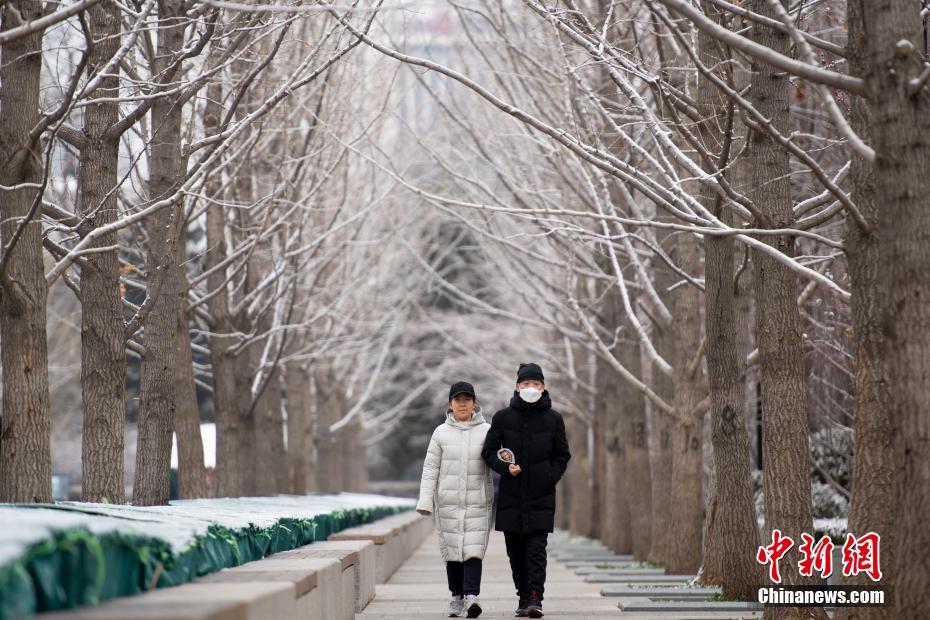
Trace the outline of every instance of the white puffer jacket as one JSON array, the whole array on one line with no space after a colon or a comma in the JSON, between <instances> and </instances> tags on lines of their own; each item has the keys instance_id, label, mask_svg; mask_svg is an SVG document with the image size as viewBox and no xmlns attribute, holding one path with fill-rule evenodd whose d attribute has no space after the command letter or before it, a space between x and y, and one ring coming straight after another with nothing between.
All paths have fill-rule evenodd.
<instances>
[{"instance_id":1,"label":"white puffer jacket","mask_svg":"<svg viewBox=\"0 0 930 620\"><path fill-rule=\"evenodd\" d=\"M417 510L433 513L436 522L442 557L445 561L464 561L471 558L483 558L488 544L489 534L493 524L492 508L493 490L490 471L481 456L486 434L490 426L478 410L470 421L456 422L451 412L447 413L447 420L433 432L424 463Z\"/></svg>"}]
</instances>

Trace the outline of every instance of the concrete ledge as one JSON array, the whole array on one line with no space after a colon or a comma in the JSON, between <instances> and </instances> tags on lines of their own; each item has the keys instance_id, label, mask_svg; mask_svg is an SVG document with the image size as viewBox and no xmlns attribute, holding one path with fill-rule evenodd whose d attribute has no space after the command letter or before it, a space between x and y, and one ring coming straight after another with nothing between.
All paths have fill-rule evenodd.
<instances>
[{"instance_id":1,"label":"concrete ledge","mask_svg":"<svg viewBox=\"0 0 930 620\"><path fill-rule=\"evenodd\" d=\"M345 532L346 536L333 536L331 540L318 542L204 576L191 583L152 591L136 596L114 599L99 606L42 614L41 618L80 620L351 620L375 598L375 583L387 578L412 555L433 528L433 520L413 512L399 514Z\"/></svg>"},{"instance_id":2,"label":"concrete ledge","mask_svg":"<svg viewBox=\"0 0 930 620\"><path fill-rule=\"evenodd\" d=\"M654 601L643 598L630 598L621 601L618 606L623 612L674 612L679 613L696 612L701 613L724 612L733 613L763 611L763 607L760 603L746 602L712 601Z\"/></svg>"},{"instance_id":3,"label":"concrete ledge","mask_svg":"<svg viewBox=\"0 0 930 620\"><path fill-rule=\"evenodd\" d=\"M644 575L660 574L665 575L665 568L659 568L648 567L640 568L634 568L613 566L609 568L601 568L589 566L583 566L581 567L570 567L577 575L606 576L616 576L620 577L639 574ZM674 575L686 579L693 579L694 575L683 575Z\"/></svg>"},{"instance_id":4,"label":"concrete ledge","mask_svg":"<svg viewBox=\"0 0 930 620\"><path fill-rule=\"evenodd\" d=\"M601 589L601 596L608 597L635 598L646 598L652 600L677 600L710 599L722 591L716 587L690 587L668 588L657 587L643 588L637 588L629 586L610 586Z\"/></svg>"},{"instance_id":5,"label":"concrete ledge","mask_svg":"<svg viewBox=\"0 0 930 620\"><path fill-rule=\"evenodd\" d=\"M291 584L295 605L296 618L303 620L323 620L337 616L340 602L342 568L340 560L324 558L310 559L276 559L272 556L266 559L223 570L200 578L196 583L246 583L267 582Z\"/></svg>"},{"instance_id":6,"label":"concrete ledge","mask_svg":"<svg viewBox=\"0 0 930 620\"><path fill-rule=\"evenodd\" d=\"M300 548L276 554L256 563L275 561L303 561L325 559L337 561L341 569L340 583L338 587L338 598L339 602L336 616L331 616L336 620L354 620L355 613L361 611L374 598L376 565L375 546L371 541L365 540L348 541L330 541L313 543Z\"/></svg>"},{"instance_id":7,"label":"concrete ledge","mask_svg":"<svg viewBox=\"0 0 930 620\"><path fill-rule=\"evenodd\" d=\"M376 583L385 584L394 573L414 552L433 528L433 522L430 518L420 515L414 511L409 511L368 524L341 531L330 536L328 541L350 541L365 540L370 541L375 545Z\"/></svg>"},{"instance_id":8,"label":"concrete ledge","mask_svg":"<svg viewBox=\"0 0 930 620\"><path fill-rule=\"evenodd\" d=\"M663 574L647 575L619 575L615 574L597 575L586 575L579 573L587 583L602 584L661 584L665 586L680 585L685 585L695 578L693 575L667 575Z\"/></svg>"},{"instance_id":9,"label":"concrete ledge","mask_svg":"<svg viewBox=\"0 0 930 620\"><path fill-rule=\"evenodd\" d=\"M631 555L615 554L608 552L606 553L592 553L588 554L566 553L554 555L559 561L567 563L592 564L598 564L605 563L609 564L632 563L637 561Z\"/></svg>"},{"instance_id":10,"label":"concrete ledge","mask_svg":"<svg viewBox=\"0 0 930 620\"><path fill-rule=\"evenodd\" d=\"M605 570L641 570L652 569L656 568L636 562L594 562L564 561L560 560L567 568L574 569L592 569L590 568Z\"/></svg>"},{"instance_id":11,"label":"concrete ledge","mask_svg":"<svg viewBox=\"0 0 930 620\"><path fill-rule=\"evenodd\" d=\"M730 613L737 614L751 612L763 612L765 606L756 602L726 601L718 601L708 600L704 601L682 600L653 600L645 598L632 598L628 599L621 599L617 606L624 612L683 613ZM835 610L832 605L824 605L823 608L827 611Z\"/></svg>"},{"instance_id":12,"label":"concrete ledge","mask_svg":"<svg viewBox=\"0 0 930 620\"><path fill-rule=\"evenodd\" d=\"M129 619L154 620L252 620L296 618L296 610L293 584L283 583L195 583L155 590L137 596L115 599L96 607L88 607L62 612L41 614L41 618L64 620L120 620Z\"/></svg>"}]
</instances>

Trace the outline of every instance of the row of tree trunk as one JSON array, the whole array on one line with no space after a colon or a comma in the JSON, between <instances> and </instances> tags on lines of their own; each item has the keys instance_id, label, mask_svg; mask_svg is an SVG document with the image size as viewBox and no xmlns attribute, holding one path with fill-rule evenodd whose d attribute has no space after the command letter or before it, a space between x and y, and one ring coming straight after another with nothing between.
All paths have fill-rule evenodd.
<instances>
[{"instance_id":1,"label":"row of tree trunk","mask_svg":"<svg viewBox=\"0 0 930 620\"><path fill-rule=\"evenodd\" d=\"M601 537L614 550L664 564L669 572L702 572L703 582L722 584L726 596L752 599L763 577L754 555L762 540L755 522L750 483L750 454L744 403L748 316L739 311L740 278L751 278L758 375L762 390L765 533L777 529L796 540L812 529L808 414L797 274L766 252L753 249L748 272L738 266L730 237L704 237L704 264L700 265L695 235L681 235L666 247L684 272L704 275L704 295L692 287L679 287L670 297L674 325L654 324L653 342L675 371L669 376L652 367L650 386L674 403L674 415L652 408L648 441L641 443L637 423L645 417L641 394L623 389L623 379L606 364L598 364L595 384L601 397L590 422L575 417L570 424L573 451L578 456L563 493L562 525L577 533ZM922 34L914 3L849 2L849 74L868 80L867 96L854 97L849 119L855 132L876 148L875 161L854 152L851 196L867 225L847 216L846 252L851 280L855 351L855 458L849 531L860 535L873 530L881 534L882 585L895 584L895 608L838 609L837 618L919 617L930 609L930 570L926 563L930 538L921 523L929 512L930 466L926 383L930 329L927 205L930 153L930 98L925 89L913 91L922 66L913 58ZM789 135L790 75L761 60L753 60L746 98L769 127L749 126L742 168L736 166L729 181L751 198L758 228L789 229L795 225L790 188L789 154L766 129ZM703 106L699 137L710 154L726 168L734 105L699 71L696 100ZM791 55L790 34L752 21L748 38L780 54ZM724 45L702 30L698 36L698 58L705 67L719 67L726 56ZM795 238L789 234L759 238L787 257L795 257ZM781 564L785 584L806 583L797 571L797 545ZM772 609L766 610L766 617L826 617L822 609ZM727 218L718 198L703 187L695 192L706 208L717 217ZM779 18L770 0L751 0L746 8L775 22ZM649 468L634 464L629 453L643 443L651 445ZM704 452L711 454L706 503L702 492ZM630 329L608 306L605 327ZM710 447L703 447L704 413L709 410ZM641 521L634 513L651 503L651 515ZM848 577L847 583L869 584L867 576ZM657 268L656 290L667 291ZM700 355L706 364L707 380L701 379ZM706 15L715 15L710 3L703 3ZM635 361L625 357L626 369L635 368ZM733 79L716 70L722 81Z\"/></svg>"},{"instance_id":2,"label":"row of tree trunk","mask_svg":"<svg viewBox=\"0 0 930 620\"><path fill-rule=\"evenodd\" d=\"M137 232L145 238L145 259L136 269L145 279L145 301L137 308L128 302L122 280L127 268L120 251L125 232L101 234L78 260L79 281L69 283L81 302L82 500L120 503L126 500L123 461L126 409L127 349L142 358L133 503L141 506L168 502L172 432L178 435L180 496L204 497L207 491L191 332L208 333L217 437L217 495L228 496L365 489L367 481L361 425L356 421L331 434L327 428L345 413L344 387L332 369L312 368L304 361L279 362L285 350L297 349L292 338L272 335L273 317L298 323L297 308L305 308L306 287L267 292L264 303L243 304L245 296L273 271L272 255L281 240L269 235L251 252L243 289L230 284L238 276L228 263L230 243L242 243L247 227L261 227L274 213L273 206L260 222L253 209L231 209L229 204L254 205L273 190L276 151L258 160L256 169L230 183L227 172L212 175L206 185L207 284L211 294L203 312L192 304L187 236L194 205L180 190L189 173L189 102L205 82L184 83L184 68L211 43L209 61L242 50L248 37L221 38L217 11L209 14L193 29L187 2L167 0L156 4L158 35L150 54L151 94L129 112L120 99L120 70L114 63L123 41L124 10L115 2L95 2L81 17L87 37L85 55L74 76L74 84L96 83L94 104L83 107L81 130L60 129L58 137L75 147L79 164L76 207L72 224L79 240L117 221L123 176L120 167L121 136L140 123L147 142L147 174L142 207L168 203L144 219ZM42 235L42 200L48 169L43 135L61 116L41 113L40 99L44 28L2 42L0 109L0 336L2 340L3 412L0 440L0 502L50 502L51 470L45 261L43 245L58 259L62 251ZM267 103L271 89L256 79L264 65L242 60L235 68L234 88L217 79L210 81L202 122L207 138L218 138L231 122ZM3 32L42 17L45 3L35 0L13 0L3 6ZM235 27L253 19L245 14L227 21ZM289 30L281 28L278 43Z\"/></svg>"}]
</instances>

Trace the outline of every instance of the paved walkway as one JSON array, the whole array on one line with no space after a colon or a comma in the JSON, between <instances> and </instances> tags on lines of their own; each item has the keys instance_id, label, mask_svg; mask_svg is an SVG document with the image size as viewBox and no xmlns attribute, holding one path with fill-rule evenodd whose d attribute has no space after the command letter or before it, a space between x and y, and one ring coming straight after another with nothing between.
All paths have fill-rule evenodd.
<instances>
[{"instance_id":1,"label":"paved walkway","mask_svg":"<svg viewBox=\"0 0 930 620\"><path fill-rule=\"evenodd\" d=\"M450 594L447 589L444 564L440 558L436 534L431 534L416 552L395 574L387 584L377 586L376 597L362 613L356 615L357 620L445 619ZM544 607L546 618L581 620L609 618L632 620L709 619L760 617L754 613L731 614L708 612L621 612L617 605L619 598L602 598L601 593L604 584L586 582L584 576L576 573L576 568L556 559L555 554L571 545L561 532L550 535L550 551ZM514 592L502 534L495 532L492 536L484 563L481 600L483 610L482 619L498 620L513 618L517 600Z\"/></svg>"},{"instance_id":2,"label":"paved walkway","mask_svg":"<svg viewBox=\"0 0 930 620\"><path fill-rule=\"evenodd\" d=\"M431 534L416 552L395 574L387 584L377 586L375 600L356 619L361 620L445 619L450 594L447 588L445 569L439 552L436 534ZM584 582L582 578L550 556L544 605L546 617L570 618L574 620L585 620L592 618L620 617L616 602L600 597L600 586ZM483 566L481 601L483 611L481 618L494 620L514 618L514 611L517 603L502 534L493 532ZM553 534L552 539L557 541L559 534Z\"/></svg>"}]
</instances>

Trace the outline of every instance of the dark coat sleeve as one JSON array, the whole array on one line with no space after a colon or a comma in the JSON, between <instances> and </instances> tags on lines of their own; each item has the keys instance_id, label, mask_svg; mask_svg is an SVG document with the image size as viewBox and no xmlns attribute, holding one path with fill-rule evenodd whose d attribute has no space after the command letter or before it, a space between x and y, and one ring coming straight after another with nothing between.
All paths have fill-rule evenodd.
<instances>
[{"instance_id":1,"label":"dark coat sleeve","mask_svg":"<svg viewBox=\"0 0 930 620\"><path fill-rule=\"evenodd\" d=\"M502 476L509 475L509 470L508 465L502 462L497 456L497 452L502 446L503 433L501 431L499 421L499 416L495 415L492 419L490 427L487 433L482 451L482 457L488 467Z\"/></svg>"},{"instance_id":2,"label":"dark coat sleeve","mask_svg":"<svg viewBox=\"0 0 930 620\"><path fill-rule=\"evenodd\" d=\"M566 470L568 462L571 458L564 421L561 415L557 415L557 427L554 439L554 443L552 455L553 471L555 482L559 481Z\"/></svg>"}]
</instances>

